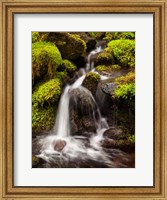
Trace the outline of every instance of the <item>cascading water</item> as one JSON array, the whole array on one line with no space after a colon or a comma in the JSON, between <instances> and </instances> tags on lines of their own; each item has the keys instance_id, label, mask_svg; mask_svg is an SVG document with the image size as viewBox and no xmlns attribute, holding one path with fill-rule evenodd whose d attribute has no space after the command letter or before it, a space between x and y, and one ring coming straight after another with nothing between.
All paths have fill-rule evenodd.
<instances>
[{"instance_id":1,"label":"cascading water","mask_svg":"<svg viewBox=\"0 0 167 200\"><path fill-rule=\"evenodd\" d=\"M102 117L100 110L93 96L89 90L82 86L85 77L87 72L91 71L95 71L93 57L98 53L102 51L101 47L97 47L95 50L91 51L88 57L88 61L86 65L86 70L82 68L82 74L72 85L68 85L65 87L60 100L57 114L54 127L49 136L40 139L39 142L41 149L40 154L37 156L44 160L52 166L50 167L70 167L70 163L72 163L71 165L76 167L85 166L88 161L91 163L96 163L97 161L99 167L116 167L111 158L107 153L102 150L104 149L100 146L100 142L103 138L103 132L109 128L108 124L105 118ZM77 105L81 102L77 102L77 98L74 96L73 91L77 89L81 93L85 93L89 98L89 108L90 116L93 120L96 131L90 138L86 138L83 136L71 136L70 119L70 100L72 97ZM117 154L121 154L121 150L117 150ZM81 164L78 166L78 159Z\"/></svg>"}]
</instances>

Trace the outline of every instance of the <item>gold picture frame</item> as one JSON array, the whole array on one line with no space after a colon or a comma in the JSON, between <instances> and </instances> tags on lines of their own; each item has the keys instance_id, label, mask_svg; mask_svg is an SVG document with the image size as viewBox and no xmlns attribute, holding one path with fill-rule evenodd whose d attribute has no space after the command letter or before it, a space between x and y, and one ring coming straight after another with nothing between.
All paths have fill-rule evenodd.
<instances>
[{"instance_id":1,"label":"gold picture frame","mask_svg":"<svg viewBox=\"0 0 167 200\"><path fill-rule=\"evenodd\" d=\"M1 54L0 59L0 105L1 111L0 130L0 178L0 199L8 200L6 199L17 200L24 199L28 200L32 199L36 200L63 199L89 199L93 200L102 199L167 199L167 127L166 118L167 110L166 102L167 100L167 80L165 79L167 74L167 38L165 34L167 31L167 0L85 0L87 1L77 0L25 0L0 0L1 19L0 26L0 50ZM13 141L14 137L13 128L13 115L14 117L13 108L13 95L14 93L12 84L14 79L13 72L14 49L13 46L14 41L13 32L13 16L18 13L90 13L139 13L144 14L151 13L154 17L154 167L154 187L67 187L18 187L14 186L13 181L14 170L13 169L13 159L14 155L13 148Z\"/></svg>"}]
</instances>

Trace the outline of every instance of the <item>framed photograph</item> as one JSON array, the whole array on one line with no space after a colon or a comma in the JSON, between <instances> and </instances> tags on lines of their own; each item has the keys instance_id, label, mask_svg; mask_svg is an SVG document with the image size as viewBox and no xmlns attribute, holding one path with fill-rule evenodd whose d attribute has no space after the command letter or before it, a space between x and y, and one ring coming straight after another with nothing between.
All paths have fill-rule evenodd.
<instances>
[{"instance_id":1,"label":"framed photograph","mask_svg":"<svg viewBox=\"0 0 167 200\"><path fill-rule=\"evenodd\" d=\"M165 34L167 26L166 22L167 4L166 0L162 1L120 1L109 0L103 1L96 1L90 0L83 2L79 0L59 1L55 0L41 1L29 1L19 0L13 1L1 0L0 5L2 22L1 20L0 56L1 76L0 83L1 113L0 134L1 138L0 143L1 148L0 165L1 184L0 191L1 199L103 199L167 199L166 190L167 175L166 170L167 151L166 136L166 64L167 43Z\"/></svg>"}]
</instances>

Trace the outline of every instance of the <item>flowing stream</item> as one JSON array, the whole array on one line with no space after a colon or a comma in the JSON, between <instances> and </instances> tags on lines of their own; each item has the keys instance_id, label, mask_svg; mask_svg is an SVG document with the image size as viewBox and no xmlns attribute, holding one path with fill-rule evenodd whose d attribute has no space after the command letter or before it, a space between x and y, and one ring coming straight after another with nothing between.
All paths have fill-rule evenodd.
<instances>
[{"instance_id":1,"label":"flowing stream","mask_svg":"<svg viewBox=\"0 0 167 200\"><path fill-rule=\"evenodd\" d=\"M102 47L97 47L96 49L90 52L87 58L88 61L86 65L85 69L81 69L82 75L71 85L66 85L60 99L56 118L54 126L49 136L41 137L38 142L40 146L40 153L36 156L43 159L47 163L47 167L96 167L126 167L126 165L118 162L114 163L112 158L116 156L120 156L124 157L124 153L118 149L113 149L109 152L104 151L100 144L101 140L103 140L103 134L105 130L110 129L106 119L102 115L95 99L92 94L89 90L82 86L82 84L86 75L89 71L95 71L93 57L97 54L102 51ZM76 89L80 92L87 95L89 98L89 109L90 117L93 120L96 131L88 137L82 136L73 136L71 132L71 128L70 109L71 111L70 103L71 97L77 106L80 102L78 102L77 98L72 91L76 90ZM101 75L101 79L106 79L107 77Z\"/></svg>"}]
</instances>

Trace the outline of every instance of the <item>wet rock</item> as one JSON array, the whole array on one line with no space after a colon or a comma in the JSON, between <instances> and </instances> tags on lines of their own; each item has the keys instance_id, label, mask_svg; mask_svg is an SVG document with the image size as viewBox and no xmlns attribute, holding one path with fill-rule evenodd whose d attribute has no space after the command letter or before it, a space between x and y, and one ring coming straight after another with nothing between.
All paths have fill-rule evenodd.
<instances>
[{"instance_id":1,"label":"wet rock","mask_svg":"<svg viewBox=\"0 0 167 200\"><path fill-rule=\"evenodd\" d=\"M95 104L94 100L90 91L83 87L79 87L79 88L74 89L70 92L71 96L70 101L70 108L75 110L78 113L84 115L89 115L90 111L92 111L96 108L96 104Z\"/></svg>"},{"instance_id":2,"label":"wet rock","mask_svg":"<svg viewBox=\"0 0 167 200\"><path fill-rule=\"evenodd\" d=\"M112 139L119 139L126 138L126 134L121 128L117 127L111 127L111 128L105 131L103 135L105 137Z\"/></svg>"},{"instance_id":3,"label":"wet rock","mask_svg":"<svg viewBox=\"0 0 167 200\"><path fill-rule=\"evenodd\" d=\"M85 130L89 132L94 132L95 134L96 131L95 124L92 118L91 120L89 117L83 117L81 120L81 122Z\"/></svg>"},{"instance_id":4,"label":"wet rock","mask_svg":"<svg viewBox=\"0 0 167 200\"><path fill-rule=\"evenodd\" d=\"M107 139L102 140L101 142L101 146L105 148L113 148L120 149L124 151L128 151L126 152L133 150L134 150L135 146L135 144L125 139L125 140L122 139L118 140L114 140L106 138Z\"/></svg>"},{"instance_id":5,"label":"wet rock","mask_svg":"<svg viewBox=\"0 0 167 200\"><path fill-rule=\"evenodd\" d=\"M62 140L56 140L54 146L54 150L57 151L62 151L63 149L66 145L67 144L66 141Z\"/></svg>"},{"instance_id":6,"label":"wet rock","mask_svg":"<svg viewBox=\"0 0 167 200\"><path fill-rule=\"evenodd\" d=\"M116 144L116 142L114 140L110 139L105 139L101 141L101 146L105 148L110 148L115 146Z\"/></svg>"}]
</instances>

